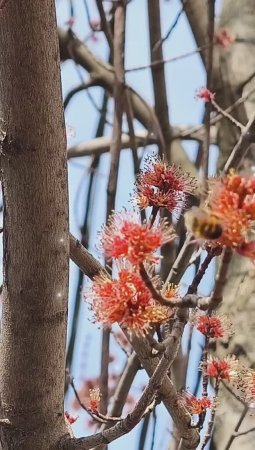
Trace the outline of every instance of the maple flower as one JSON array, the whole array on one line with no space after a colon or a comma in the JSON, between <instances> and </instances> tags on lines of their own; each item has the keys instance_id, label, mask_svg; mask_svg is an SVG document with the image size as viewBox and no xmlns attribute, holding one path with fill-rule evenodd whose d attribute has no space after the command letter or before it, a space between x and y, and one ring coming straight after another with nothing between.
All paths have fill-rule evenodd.
<instances>
[{"instance_id":1,"label":"maple flower","mask_svg":"<svg viewBox=\"0 0 255 450\"><path fill-rule=\"evenodd\" d=\"M169 302L170 304L172 299L172 301L176 300L181 299L180 295L178 291L179 290L179 286L174 284L175 283L168 283L161 291L161 293L165 299L169 300Z\"/></svg>"},{"instance_id":2,"label":"maple flower","mask_svg":"<svg viewBox=\"0 0 255 450\"><path fill-rule=\"evenodd\" d=\"M238 252L245 254L253 253L251 248L243 246L248 242L248 235L253 226L255 218L255 177L246 177L238 174L232 169L228 174L221 178L210 182L210 192L208 200L208 206L211 213L217 217L222 226L223 231L219 239L217 239L217 245L226 246L241 250Z\"/></svg>"},{"instance_id":3,"label":"maple flower","mask_svg":"<svg viewBox=\"0 0 255 450\"><path fill-rule=\"evenodd\" d=\"M164 244L174 239L175 235L171 226L164 220L150 227L150 224L145 223L141 224L138 215L126 212L118 213L114 212L111 216L108 224L103 229L101 236L101 244L107 259L114 258L124 258L132 264L138 264L145 261L150 262L154 262L159 259L155 255L155 251Z\"/></svg>"},{"instance_id":4,"label":"maple flower","mask_svg":"<svg viewBox=\"0 0 255 450\"><path fill-rule=\"evenodd\" d=\"M179 397L179 403L187 408L190 414L195 415L195 414L199 415L205 413L207 409L211 408L213 404L213 403L211 399L207 397L201 398L200 399L195 396L189 392L184 391Z\"/></svg>"},{"instance_id":5,"label":"maple flower","mask_svg":"<svg viewBox=\"0 0 255 450\"><path fill-rule=\"evenodd\" d=\"M158 157L153 156L147 158L145 168L138 174L136 184L135 200L138 206L142 209L148 207L165 208L171 212L178 212L184 206L187 194L191 194L194 189L194 180L189 174L182 171L180 167L176 167L173 165L169 165Z\"/></svg>"},{"instance_id":6,"label":"maple flower","mask_svg":"<svg viewBox=\"0 0 255 450\"><path fill-rule=\"evenodd\" d=\"M112 280L102 273L94 278L91 289L87 296L92 302L92 308L94 312L96 320L106 326L110 326L116 322L126 328L130 332L135 331L141 334L146 334L153 324L161 323L167 320L170 314L169 308L159 305L154 301L149 290L139 275L139 273L132 272L128 269L122 268L119 272L117 280Z\"/></svg>"},{"instance_id":7,"label":"maple flower","mask_svg":"<svg viewBox=\"0 0 255 450\"><path fill-rule=\"evenodd\" d=\"M64 416L66 420L69 424L73 424L78 418L79 416L74 417L70 415L67 411L65 411Z\"/></svg>"},{"instance_id":8,"label":"maple flower","mask_svg":"<svg viewBox=\"0 0 255 450\"><path fill-rule=\"evenodd\" d=\"M89 404L89 408L94 412L98 412L99 404L100 406L101 395L99 387L94 389L89 389L89 397L90 399Z\"/></svg>"},{"instance_id":9,"label":"maple flower","mask_svg":"<svg viewBox=\"0 0 255 450\"><path fill-rule=\"evenodd\" d=\"M238 360L236 360L235 356L228 356L222 359L219 359L210 355L208 358L207 366L205 370L205 371L207 375L217 379L218 380L234 381L238 376Z\"/></svg>"},{"instance_id":10,"label":"maple flower","mask_svg":"<svg viewBox=\"0 0 255 450\"><path fill-rule=\"evenodd\" d=\"M196 91L196 98L198 98L204 100L206 102L211 102L215 97L215 93L213 93L208 89L205 87L203 87Z\"/></svg>"},{"instance_id":11,"label":"maple flower","mask_svg":"<svg viewBox=\"0 0 255 450\"><path fill-rule=\"evenodd\" d=\"M220 28L215 34L215 43L219 45L225 49L228 49L234 41L235 41L236 37L230 33L228 29L224 28Z\"/></svg>"},{"instance_id":12,"label":"maple flower","mask_svg":"<svg viewBox=\"0 0 255 450\"><path fill-rule=\"evenodd\" d=\"M194 316L192 319L193 324L197 329L199 331L207 337L213 339L227 337L232 335L232 324L230 320L227 316L223 315L222 316L218 315L213 315L209 316L204 314L194 314Z\"/></svg>"}]
</instances>

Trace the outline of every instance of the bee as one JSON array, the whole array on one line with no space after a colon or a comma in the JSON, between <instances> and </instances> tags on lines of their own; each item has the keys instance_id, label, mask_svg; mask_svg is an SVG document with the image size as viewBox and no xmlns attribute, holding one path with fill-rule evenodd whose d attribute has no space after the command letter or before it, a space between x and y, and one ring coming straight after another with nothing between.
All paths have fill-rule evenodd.
<instances>
[{"instance_id":1,"label":"bee","mask_svg":"<svg viewBox=\"0 0 255 450\"><path fill-rule=\"evenodd\" d=\"M221 222L219 217L211 212L201 208L193 206L189 211L184 214L185 222L187 229L199 239L212 240L216 240L220 238L223 232L223 226Z\"/></svg>"}]
</instances>

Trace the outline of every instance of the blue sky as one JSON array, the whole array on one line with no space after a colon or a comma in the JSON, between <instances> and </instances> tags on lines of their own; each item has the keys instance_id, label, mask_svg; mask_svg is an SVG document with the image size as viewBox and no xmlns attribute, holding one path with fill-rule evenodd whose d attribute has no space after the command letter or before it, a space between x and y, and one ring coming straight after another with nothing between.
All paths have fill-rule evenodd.
<instances>
[{"instance_id":1,"label":"blue sky","mask_svg":"<svg viewBox=\"0 0 255 450\"><path fill-rule=\"evenodd\" d=\"M205 75L198 55L165 65L171 125L197 124L201 122L203 107L203 103L195 99L195 91L200 87L205 85ZM73 372L77 386L81 379L98 375L100 359L100 330L88 320L88 310L84 302L82 304L77 343L75 350L75 366ZM149 63L147 0L133 0L128 7L126 43L126 68ZM90 163L90 158L80 158L69 162L70 229L72 233L78 237L84 211L83 199L85 195L87 186L86 177ZM75 135L67 141L71 145L91 139L95 132L97 113L91 104L85 92L77 95L71 102L66 111L66 123L73 128ZM90 242L90 249L96 256L100 256L95 250L97 234L105 218L106 189L109 167L109 156L103 155L99 168L97 188L94 199L93 212L93 231ZM170 39L164 45L164 57L167 58L195 49L195 44L184 14L180 20ZM120 209L124 206L130 208L129 195L133 188L132 165L129 149L121 152L121 158L116 209ZM139 92L149 103L153 104L153 94L150 70L127 73L126 82ZM76 23L73 31L83 40L90 32L86 17L83 0L73 0ZM154 450L166 450L168 441L166 431L172 427L163 407L158 408L160 417ZM163 36L175 18L181 6L179 0L161 0ZM64 97L70 89L81 82L73 63L69 61L63 64L62 73L63 93ZM137 450L137 428L130 435L109 446L110 450ZM87 44L95 54L105 60L108 54L105 40L101 32L96 43L90 39ZM66 27L65 23L69 17L69 0L56 1L58 22L60 26ZM71 263L70 276L70 315L72 312L72 303L77 281L77 269ZM91 432L84 427L84 416L81 412L79 420L72 426L77 437ZM211 287L211 274L205 276L200 288L203 294L208 294ZM94 0L87 0L92 19L98 18ZM197 144L185 142L184 147L192 159ZM102 93L101 88L93 88L91 92L96 102L100 104ZM212 149L211 174L215 163L218 149ZM121 356L115 364L115 371L119 370L124 362ZM192 358L199 360L198 348L194 348ZM80 68L79 72L84 80L88 79L87 73ZM188 283L192 274L190 269L183 282ZM111 135L111 129L108 125L106 135ZM135 380L138 387L144 379ZM192 384L192 373L189 382ZM67 399L67 407L71 406ZM137 123L137 129L142 127ZM219 0L216 7L220 7Z\"/></svg>"}]
</instances>

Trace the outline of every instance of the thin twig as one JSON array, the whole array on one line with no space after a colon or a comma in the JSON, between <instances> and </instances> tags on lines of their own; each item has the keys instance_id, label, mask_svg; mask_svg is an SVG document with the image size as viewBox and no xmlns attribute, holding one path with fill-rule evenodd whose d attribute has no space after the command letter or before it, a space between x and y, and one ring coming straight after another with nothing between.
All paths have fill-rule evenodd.
<instances>
[{"instance_id":1,"label":"thin twig","mask_svg":"<svg viewBox=\"0 0 255 450\"><path fill-rule=\"evenodd\" d=\"M117 416L121 415L128 394L133 381L138 371L141 366L138 357L134 351L129 358L124 369L117 386L115 389L113 398L112 402L111 415L113 416Z\"/></svg>"},{"instance_id":2,"label":"thin twig","mask_svg":"<svg viewBox=\"0 0 255 450\"><path fill-rule=\"evenodd\" d=\"M250 132L250 131L254 124L255 120L255 113L254 111L247 123L247 124L243 130L237 143L233 149L228 159L225 164L223 171L224 174L228 173L229 169L232 168L236 168L240 163L244 157L248 150L250 146L250 144L254 142L254 137Z\"/></svg>"},{"instance_id":3,"label":"thin twig","mask_svg":"<svg viewBox=\"0 0 255 450\"><path fill-rule=\"evenodd\" d=\"M131 67L126 69L125 70L126 73L130 72L139 71L147 69L151 69L153 67L155 68L162 65L180 60L193 55L202 51L208 48L208 44L206 44L202 46L195 49L191 51L180 54L174 57L163 59L156 60L152 62L149 64Z\"/></svg>"},{"instance_id":4,"label":"thin twig","mask_svg":"<svg viewBox=\"0 0 255 450\"><path fill-rule=\"evenodd\" d=\"M222 111L214 117L210 119L210 122L211 126L216 124L220 121L222 120L223 116L224 116L232 111L243 103L254 93L255 89L255 88L253 88L248 91L242 96L237 99L234 103L224 110L223 110L219 107ZM183 132L180 136L182 138L186 138L187 136L191 136L200 131L204 129L204 124L202 124L195 127L189 128Z\"/></svg>"},{"instance_id":5,"label":"thin twig","mask_svg":"<svg viewBox=\"0 0 255 450\"><path fill-rule=\"evenodd\" d=\"M121 144L122 126L123 114L125 102L125 89L124 66L125 38L126 1L124 0L116 5L114 17L114 31L113 56L115 76L114 95L114 115L112 135L112 140L110 148L110 168L107 189L107 206L106 217L108 219L112 211L115 207L115 200L116 196ZM109 357L110 335L110 330L108 329L102 331L102 346L101 363L100 390L102 395L100 405L101 411L105 414L107 410L108 400L108 365Z\"/></svg>"},{"instance_id":6,"label":"thin twig","mask_svg":"<svg viewBox=\"0 0 255 450\"><path fill-rule=\"evenodd\" d=\"M209 91L212 91L213 52L214 29L215 11L215 0L207 0L208 10L207 40L208 46L206 54L206 65L207 79L206 86ZM212 107L211 102L206 102L205 107L205 116L204 120L205 126L205 132L203 146L202 169L202 191L207 192L207 184L208 172L209 160L210 138L210 127L211 125L210 118Z\"/></svg>"},{"instance_id":7,"label":"thin twig","mask_svg":"<svg viewBox=\"0 0 255 450\"><path fill-rule=\"evenodd\" d=\"M226 111L228 110L223 110L213 98L211 101L211 103L212 105L217 112L223 117L227 119L242 132L245 130L245 126L242 124L231 115ZM212 123L212 121L209 122Z\"/></svg>"},{"instance_id":8,"label":"thin twig","mask_svg":"<svg viewBox=\"0 0 255 450\"><path fill-rule=\"evenodd\" d=\"M218 273L216 277L215 284L213 292L211 296L212 305L212 309L214 309L218 306L222 299L223 291L225 285L227 280L227 275L229 267L230 261L231 261L233 252L231 248L227 247L223 250L223 252Z\"/></svg>"},{"instance_id":9,"label":"thin twig","mask_svg":"<svg viewBox=\"0 0 255 450\"><path fill-rule=\"evenodd\" d=\"M207 335L206 337L205 335L205 339L202 357L202 371L203 369L202 376L202 397L207 397L208 395L208 389L209 377L207 373L208 354L209 348L209 344L210 340Z\"/></svg>"},{"instance_id":10,"label":"thin twig","mask_svg":"<svg viewBox=\"0 0 255 450\"><path fill-rule=\"evenodd\" d=\"M137 143L135 134L134 125L133 123L134 117L131 99L130 98L130 93L127 89L125 92L126 98L126 112L127 120L129 131L130 142L130 146L132 153L134 168L134 174L137 175L139 171L140 167L140 162L138 157L137 148Z\"/></svg>"},{"instance_id":11,"label":"thin twig","mask_svg":"<svg viewBox=\"0 0 255 450\"><path fill-rule=\"evenodd\" d=\"M66 450L79 449L89 449L101 444L107 444L117 439L132 430L140 421L143 417L149 406L154 399L164 380L168 371L177 355L184 326L183 318L176 318L175 326L172 333L168 339L166 348L157 366L141 396L133 410L127 417L109 429L85 438L75 439L65 438L62 443L61 448Z\"/></svg>"},{"instance_id":12,"label":"thin twig","mask_svg":"<svg viewBox=\"0 0 255 450\"><path fill-rule=\"evenodd\" d=\"M156 431L157 423L157 416L155 408L152 413L153 423L152 437L150 450L154 450L155 440Z\"/></svg>"},{"instance_id":13,"label":"thin twig","mask_svg":"<svg viewBox=\"0 0 255 450\"><path fill-rule=\"evenodd\" d=\"M90 79L90 80L84 83L82 83L77 86L69 91L64 100L64 109L66 109L70 101L73 97L75 94L80 92L96 85L97 84L96 79Z\"/></svg>"},{"instance_id":14,"label":"thin twig","mask_svg":"<svg viewBox=\"0 0 255 450\"><path fill-rule=\"evenodd\" d=\"M125 33L125 17L126 7L125 2L120 2L116 7L114 25L114 64L115 74L114 97L114 119L112 136L112 140L110 148L110 156L111 160L108 185L107 190L107 218L114 208L117 185L118 170L121 145L122 125L122 121L125 102L125 89L124 66Z\"/></svg>"},{"instance_id":15,"label":"thin twig","mask_svg":"<svg viewBox=\"0 0 255 450\"><path fill-rule=\"evenodd\" d=\"M143 264L141 262L139 269L140 275L155 301L164 306L171 308L175 308L177 307L183 309L194 308L198 308L204 310L210 309L213 303L211 297L200 297L192 293L187 292L187 293L183 298L179 299L174 298L170 299L167 298L155 288ZM204 272L203 269L197 279L198 282L201 276Z\"/></svg>"},{"instance_id":16,"label":"thin twig","mask_svg":"<svg viewBox=\"0 0 255 450\"><path fill-rule=\"evenodd\" d=\"M246 435L254 431L255 431L255 427L253 427L249 429L242 432L239 432L234 434L235 438L239 437L240 436Z\"/></svg>"},{"instance_id":17,"label":"thin twig","mask_svg":"<svg viewBox=\"0 0 255 450\"><path fill-rule=\"evenodd\" d=\"M216 382L215 386L214 403L211 411L211 415L208 425L207 431L204 437L204 439L201 445L201 449L199 450L204 450L204 449L212 436L213 429L215 420L216 411L218 394L219 390L220 379L217 379Z\"/></svg>"},{"instance_id":18,"label":"thin twig","mask_svg":"<svg viewBox=\"0 0 255 450\"><path fill-rule=\"evenodd\" d=\"M176 17L170 27L165 36L154 45L153 50L157 50L157 48L163 44L170 36L178 24L179 20L181 17L184 11L184 4L178 13L177 13Z\"/></svg>"},{"instance_id":19,"label":"thin twig","mask_svg":"<svg viewBox=\"0 0 255 450\"><path fill-rule=\"evenodd\" d=\"M230 437L224 449L225 450L229 450L235 438L237 437L236 434L238 431L243 421L244 420L249 409L247 405L245 405L245 406L240 417L234 430L234 432Z\"/></svg>"},{"instance_id":20,"label":"thin twig","mask_svg":"<svg viewBox=\"0 0 255 450\"><path fill-rule=\"evenodd\" d=\"M165 77L164 68L163 64L157 67L151 66L151 70L155 103L155 112L161 128L163 137L163 144L159 143L159 153L161 156L165 154L166 156L166 149L169 145L171 141L171 128L169 124L169 112L167 94ZM156 42L160 42L161 38L160 2L157 0L152 1L148 0L147 2L149 26L150 50L151 62L163 59L163 54L162 45L158 46L156 50L154 46Z\"/></svg>"},{"instance_id":21,"label":"thin twig","mask_svg":"<svg viewBox=\"0 0 255 450\"><path fill-rule=\"evenodd\" d=\"M193 294L197 292L198 285L199 285L209 265L214 257L219 255L221 253L221 249L220 249L216 247L214 248L208 248L206 257L205 258L201 265L192 282L188 288L187 293L188 294Z\"/></svg>"},{"instance_id":22,"label":"thin twig","mask_svg":"<svg viewBox=\"0 0 255 450\"><path fill-rule=\"evenodd\" d=\"M113 38L112 34L111 29L107 20L106 17L103 5L102 0L96 0L96 2L97 6L101 21L101 28L104 33L108 43L111 53L112 55L113 53Z\"/></svg>"},{"instance_id":23,"label":"thin twig","mask_svg":"<svg viewBox=\"0 0 255 450\"><path fill-rule=\"evenodd\" d=\"M69 379L69 383L73 390L75 397L77 400L81 408L87 412L94 420L100 423L114 422L118 422L124 418L118 417L112 417L104 415L96 411L93 411L82 402L80 398L77 390L74 384L73 378L71 376Z\"/></svg>"}]
</instances>

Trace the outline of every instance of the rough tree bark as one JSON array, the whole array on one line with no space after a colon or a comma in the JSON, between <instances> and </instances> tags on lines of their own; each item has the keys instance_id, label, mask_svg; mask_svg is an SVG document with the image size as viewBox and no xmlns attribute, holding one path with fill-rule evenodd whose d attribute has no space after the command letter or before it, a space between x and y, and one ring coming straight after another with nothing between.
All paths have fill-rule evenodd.
<instances>
[{"instance_id":1,"label":"rough tree bark","mask_svg":"<svg viewBox=\"0 0 255 450\"><path fill-rule=\"evenodd\" d=\"M240 3L233 0L223 0L222 5L222 10L219 22L219 27L226 28L236 39L228 50L215 47L213 77L214 81L213 90L216 94L216 99L223 109L230 105L249 89L253 88L255 79L254 72L255 57L254 48L255 0L244 0ZM229 353L236 354L240 360L249 366L254 366L255 356L253 343L255 338L254 325L255 316L254 311L254 267L249 260L234 256L230 265L228 280L224 292L224 299L219 312L230 314L233 321L235 333L228 345L217 345L217 354L222 357ZM220 404L217 413L212 446L213 450L227 450L227 444L238 422L244 407L227 391L222 389ZM182 0L193 33L198 45L203 45L206 41L206 3L202 0ZM218 133L218 144L220 150L218 164L219 172L222 168L238 138L239 132L228 120L223 119L219 124ZM254 110L254 104L255 98L253 94L246 103L233 111L233 115L242 123L246 124ZM236 438L231 445L231 450L237 450L241 448L245 450L252 450L254 446L253 438L255 433L249 434ZM243 162L242 168L250 173L250 169L254 164L254 144L252 144L249 152ZM247 413L239 431L247 430L254 425L254 418Z\"/></svg>"},{"instance_id":2,"label":"rough tree bark","mask_svg":"<svg viewBox=\"0 0 255 450\"><path fill-rule=\"evenodd\" d=\"M28 450L56 448L56 442L67 432L63 416L63 404L67 303L69 241L68 236L68 212L65 129L61 95L59 57L54 0L30 0L24 1L8 0L0 11L0 43L1 51L0 74L1 158L1 175L4 203L4 267L3 314L1 334L1 367L0 371L1 417L0 437L2 449L24 449Z\"/></svg>"},{"instance_id":3,"label":"rough tree bark","mask_svg":"<svg viewBox=\"0 0 255 450\"><path fill-rule=\"evenodd\" d=\"M218 96L221 106L229 105L254 85L255 79L254 75L255 59L254 47L255 31L255 0L244 0L240 11L238 7L238 2L231 0L224 0L220 23L220 27L226 27L232 35L236 36L237 42L232 45L228 52L221 50L220 55L220 67L221 87L218 91ZM254 342L255 336L255 330L254 326L255 320L254 304L255 296L254 279L255 273L253 264L247 259L234 256L229 269L229 275L221 311L231 315L233 321L235 332L227 348L221 345L217 345L217 354L224 356L228 353L236 354L239 359L248 366L254 366L255 362ZM219 450L225 450L239 420L244 408L242 404L235 399L225 390L222 395L215 425L215 430L213 438L213 448ZM219 169L221 169L236 141L236 131L230 123L222 120L219 130L219 144L220 148ZM235 439L231 445L231 450L252 450L254 446L254 432ZM255 96L253 95L246 104L235 111L235 115L242 123L246 123L254 111ZM252 144L241 168L245 173L250 173L250 169L254 164L255 150ZM254 418L248 413L245 417L239 431L248 430L254 426ZM227 423L227 433L225 425Z\"/></svg>"}]
</instances>

